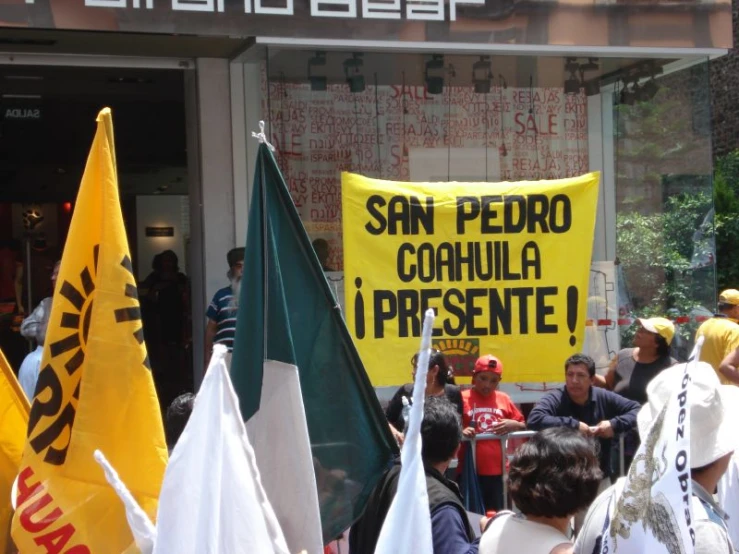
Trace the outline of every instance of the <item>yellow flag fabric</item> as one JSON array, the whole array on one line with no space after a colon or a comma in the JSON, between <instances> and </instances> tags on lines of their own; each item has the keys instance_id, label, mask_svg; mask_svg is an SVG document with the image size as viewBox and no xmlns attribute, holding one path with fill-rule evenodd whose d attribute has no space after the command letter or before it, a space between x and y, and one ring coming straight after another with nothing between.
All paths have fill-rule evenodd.
<instances>
[{"instance_id":1,"label":"yellow flag fabric","mask_svg":"<svg viewBox=\"0 0 739 554\"><path fill-rule=\"evenodd\" d=\"M438 311L433 336L433 347L444 352L459 376L470 375L477 357L492 353L503 362L505 382L521 383L563 382L563 361L582 347L599 180L599 173L552 181L489 183L415 183L384 181L344 172L342 182L345 298L347 323L374 386L398 385L410 381L411 357L417 350L424 312L430 307Z\"/></svg>"},{"instance_id":2,"label":"yellow flag fabric","mask_svg":"<svg viewBox=\"0 0 739 554\"><path fill-rule=\"evenodd\" d=\"M0 420L2 427L0 434L0 553L9 552L11 517L12 519L11 494L12 484L18 474L25 442L28 423L29 407L27 399L4 355L0 350Z\"/></svg>"},{"instance_id":3,"label":"yellow flag fabric","mask_svg":"<svg viewBox=\"0 0 739 554\"><path fill-rule=\"evenodd\" d=\"M133 542L122 505L93 457L94 449L101 449L147 514L154 519L167 456L160 411L144 343L139 304L119 200L111 110L105 108L98 114L97 129L80 187L57 282L43 354L36 395L30 413L27 444L24 452L18 486L18 504L12 526L12 536L23 554L56 552L71 554L124 552Z\"/></svg>"}]
</instances>

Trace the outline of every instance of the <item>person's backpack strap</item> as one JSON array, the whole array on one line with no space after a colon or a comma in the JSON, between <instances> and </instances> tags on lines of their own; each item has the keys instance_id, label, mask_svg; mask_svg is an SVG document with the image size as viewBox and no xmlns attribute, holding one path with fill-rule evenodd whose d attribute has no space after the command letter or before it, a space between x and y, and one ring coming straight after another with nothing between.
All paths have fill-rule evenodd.
<instances>
[{"instance_id":1,"label":"person's backpack strap","mask_svg":"<svg viewBox=\"0 0 739 554\"><path fill-rule=\"evenodd\" d=\"M492 517L487 522L483 533L487 532L492 525L496 521L500 523L504 521L508 517L515 515L515 512L508 510L503 510L498 512Z\"/></svg>"},{"instance_id":2,"label":"person's backpack strap","mask_svg":"<svg viewBox=\"0 0 739 554\"><path fill-rule=\"evenodd\" d=\"M728 533L728 528L726 522L715 510L711 504L706 501L702 498L700 496L694 495L701 503L705 509L709 520L714 523L718 525L725 531L727 539L727 545L729 548L729 552L734 551L730 541Z\"/></svg>"}]
</instances>

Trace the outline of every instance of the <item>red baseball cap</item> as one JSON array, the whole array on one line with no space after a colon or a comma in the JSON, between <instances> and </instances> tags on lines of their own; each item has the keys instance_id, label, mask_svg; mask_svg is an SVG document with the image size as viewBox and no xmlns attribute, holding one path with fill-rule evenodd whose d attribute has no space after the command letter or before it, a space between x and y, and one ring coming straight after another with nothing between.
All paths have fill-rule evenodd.
<instances>
[{"instance_id":1,"label":"red baseball cap","mask_svg":"<svg viewBox=\"0 0 739 554\"><path fill-rule=\"evenodd\" d=\"M489 371L501 375L503 370L503 364L498 358L492 355L486 355L477 359L473 370L473 374Z\"/></svg>"}]
</instances>

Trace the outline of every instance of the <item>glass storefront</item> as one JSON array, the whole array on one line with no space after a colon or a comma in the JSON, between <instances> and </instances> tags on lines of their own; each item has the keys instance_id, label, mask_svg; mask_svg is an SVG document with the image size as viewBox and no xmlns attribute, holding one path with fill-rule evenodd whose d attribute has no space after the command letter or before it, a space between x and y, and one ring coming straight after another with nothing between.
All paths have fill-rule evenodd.
<instances>
[{"instance_id":1,"label":"glass storefront","mask_svg":"<svg viewBox=\"0 0 739 554\"><path fill-rule=\"evenodd\" d=\"M668 315L681 326L674 354L683 357L689 352L697 323L713 308L716 297L712 229L710 103L707 59L684 61L642 58L419 54L392 52L312 51L271 48L262 65L262 108L280 165L307 230L331 278L340 283L343 266L340 173L345 170L388 180L433 181L488 181L553 179L578 175L594 169L603 171L592 268L585 347L603 369L619 348L630 344L635 316Z\"/></svg>"},{"instance_id":2,"label":"glass storefront","mask_svg":"<svg viewBox=\"0 0 739 554\"><path fill-rule=\"evenodd\" d=\"M148 353L163 408L179 393L193 390L191 296L190 228L183 71L110 67L20 66L0 65L0 81L4 86L0 104L0 282L0 347L16 372L28 354L44 339L44 334L21 332L21 323L46 299L51 300L53 290L51 278L55 264L61 258L94 131L96 113L105 105L113 109L121 203L134 272L137 278Z\"/></svg>"},{"instance_id":3,"label":"glass storefront","mask_svg":"<svg viewBox=\"0 0 739 554\"><path fill-rule=\"evenodd\" d=\"M655 79L653 84L618 83L613 98L615 173L616 254L620 270L619 291L623 298L619 305L625 317L667 315L679 325L673 350L679 359L685 359L692 348L692 339L701 321L710 316L716 300L713 224L712 169L709 68L707 60ZM658 69L645 65L646 74ZM627 328L624 339L630 340L631 334Z\"/></svg>"}]
</instances>

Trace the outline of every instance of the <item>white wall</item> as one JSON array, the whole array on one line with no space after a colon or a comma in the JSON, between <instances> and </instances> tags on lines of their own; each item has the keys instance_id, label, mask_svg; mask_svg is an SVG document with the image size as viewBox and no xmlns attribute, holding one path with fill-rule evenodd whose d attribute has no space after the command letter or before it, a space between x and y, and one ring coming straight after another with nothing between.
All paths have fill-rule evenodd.
<instances>
[{"instance_id":1,"label":"white wall","mask_svg":"<svg viewBox=\"0 0 739 554\"><path fill-rule=\"evenodd\" d=\"M153 257L165 250L173 250L179 259L180 270L185 273L189 273L186 255L186 239L189 234L186 211L188 207L187 196L175 195L144 195L136 197L137 223L137 240L138 280L142 281L150 273ZM146 237L146 227L174 227L174 237Z\"/></svg>"}]
</instances>

